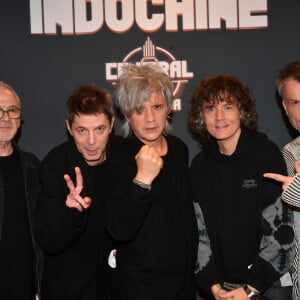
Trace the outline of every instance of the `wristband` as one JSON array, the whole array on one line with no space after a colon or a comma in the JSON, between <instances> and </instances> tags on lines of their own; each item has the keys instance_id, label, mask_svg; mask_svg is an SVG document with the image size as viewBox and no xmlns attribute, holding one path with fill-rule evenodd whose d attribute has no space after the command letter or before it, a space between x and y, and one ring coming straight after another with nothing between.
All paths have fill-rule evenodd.
<instances>
[{"instance_id":1,"label":"wristband","mask_svg":"<svg viewBox=\"0 0 300 300\"><path fill-rule=\"evenodd\" d=\"M243 288L249 299L255 300L259 299L259 293L254 291L251 291L247 285L246 284Z\"/></svg>"},{"instance_id":2,"label":"wristband","mask_svg":"<svg viewBox=\"0 0 300 300\"><path fill-rule=\"evenodd\" d=\"M146 184L142 182L137 180L134 178L133 181L133 183L141 187L141 188L146 189L150 191L151 189L151 184Z\"/></svg>"}]
</instances>

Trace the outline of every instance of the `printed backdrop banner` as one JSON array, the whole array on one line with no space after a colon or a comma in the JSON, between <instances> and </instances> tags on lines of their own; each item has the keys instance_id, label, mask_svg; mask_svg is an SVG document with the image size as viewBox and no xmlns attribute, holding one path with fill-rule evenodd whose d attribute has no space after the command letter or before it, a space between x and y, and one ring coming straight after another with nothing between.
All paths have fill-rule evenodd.
<instances>
[{"instance_id":1,"label":"printed backdrop banner","mask_svg":"<svg viewBox=\"0 0 300 300\"><path fill-rule=\"evenodd\" d=\"M294 0L147 0L24 0L20 1L0 1L0 58L1 62L0 79L12 85L21 97L23 109L23 124L19 142L24 149L34 152L41 158L53 147L66 139L67 133L65 127L65 101L72 90L83 84L94 84L112 92L123 65L129 62L140 64L156 62L168 73L174 84L173 116L172 120L173 132L188 144L191 159L199 149L197 142L193 140L189 132L187 122L192 92L203 77L223 73L236 75L248 85L257 103L259 130L264 132L281 147L289 141L296 134L287 123L277 96L275 82L277 70L290 61L300 59L300 41L299 37L300 21L300 0ZM115 131L119 133L120 123L118 119Z\"/></svg>"}]
</instances>

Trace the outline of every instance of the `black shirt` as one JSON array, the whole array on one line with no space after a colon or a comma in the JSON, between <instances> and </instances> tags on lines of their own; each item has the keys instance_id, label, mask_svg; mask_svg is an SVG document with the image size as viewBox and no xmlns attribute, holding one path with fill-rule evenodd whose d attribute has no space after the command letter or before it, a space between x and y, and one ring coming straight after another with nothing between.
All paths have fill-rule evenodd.
<instances>
[{"instance_id":1,"label":"black shirt","mask_svg":"<svg viewBox=\"0 0 300 300\"><path fill-rule=\"evenodd\" d=\"M15 150L12 155L4 157L0 157L0 171L2 174L4 191L3 216L3 221L0 245L0 298L4 300L7 299L14 300L12 299L21 300L34 299L33 260L33 250L28 213L28 209L25 196L24 181L18 155Z\"/></svg>"}]
</instances>

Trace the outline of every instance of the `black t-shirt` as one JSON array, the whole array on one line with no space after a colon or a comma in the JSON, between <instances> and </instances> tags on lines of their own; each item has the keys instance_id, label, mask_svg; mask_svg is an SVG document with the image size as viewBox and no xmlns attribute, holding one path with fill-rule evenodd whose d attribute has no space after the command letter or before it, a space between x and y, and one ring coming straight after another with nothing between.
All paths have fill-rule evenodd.
<instances>
[{"instance_id":1,"label":"black t-shirt","mask_svg":"<svg viewBox=\"0 0 300 300\"><path fill-rule=\"evenodd\" d=\"M12 155L4 157L0 157L0 171L2 175L3 183L4 203L2 203L3 210L2 229L0 241L0 299L5 300L7 299L12 300L29 300L34 299L33 251L32 240L30 229L29 219L24 186L24 181L18 155L15 150Z\"/></svg>"}]
</instances>

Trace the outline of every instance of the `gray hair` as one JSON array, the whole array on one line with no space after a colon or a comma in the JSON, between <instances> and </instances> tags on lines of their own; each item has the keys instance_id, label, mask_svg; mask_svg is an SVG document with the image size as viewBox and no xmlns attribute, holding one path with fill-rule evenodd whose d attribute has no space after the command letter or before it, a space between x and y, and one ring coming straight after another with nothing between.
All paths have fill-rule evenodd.
<instances>
[{"instance_id":1,"label":"gray hair","mask_svg":"<svg viewBox=\"0 0 300 300\"><path fill-rule=\"evenodd\" d=\"M283 97L282 92L282 90L286 82L286 80L291 78L300 83L300 61L293 61L284 66L283 68L278 71L278 74L276 82L279 95L282 97Z\"/></svg>"},{"instance_id":2,"label":"gray hair","mask_svg":"<svg viewBox=\"0 0 300 300\"><path fill-rule=\"evenodd\" d=\"M21 106L21 102L19 97L17 93L14 88L5 82L1 81L0 82L0 89L3 88L5 88L9 90L16 98L19 103L20 107Z\"/></svg>"},{"instance_id":3,"label":"gray hair","mask_svg":"<svg viewBox=\"0 0 300 300\"><path fill-rule=\"evenodd\" d=\"M142 106L144 101L149 100L152 93L156 92L162 95L165 99L167 103L167 108L168 114L172 111L173 89L173 85L168 75L160 68L158 64L152 63L150 64L140 65L128 64L123 66L121 75L119 77L117 82L114 97L115 95L115 105L122 113L126 117L130 117L133 112L139 110ZM126 118L125 118L122 128L123 136L126 137L131 134L131 128L129 123ZM171 131L171 126L167 119L164 130L165 135Z\"/></svg>"}]
</instances>

